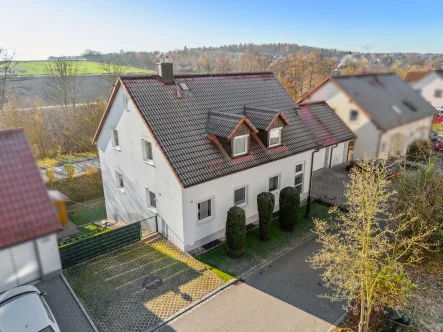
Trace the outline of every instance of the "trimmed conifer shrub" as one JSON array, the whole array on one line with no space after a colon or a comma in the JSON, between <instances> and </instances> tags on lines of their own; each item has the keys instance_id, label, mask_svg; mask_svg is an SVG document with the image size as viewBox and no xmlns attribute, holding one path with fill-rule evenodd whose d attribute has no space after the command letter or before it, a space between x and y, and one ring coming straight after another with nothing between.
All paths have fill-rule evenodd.
<instances>
[{"instance_id":1,"label":"trimmed conifer shrub","mask_svg":"<svg viewBox=\"0 0 443 332\"><path fill-rule=\"evenodd\" d=\"M300 196L299 192L296 188L292 187L285 187L280 191L279 204L279 218L280 228L285 231L292 231L295 225L297 224L298 212L300 204Z\"/></svg>"},{"instance_id":2,"label":"trimmed conifer shrub","mask_svg":"<svg viewBox=\"0 0 443 332\"><path fill-rule=\"evenodd\" d=\"M268 192L264 192L257 195L257 200L259 219L259 225L260 235L261 239L265 241L269 239L271 229L273 213L275 202L275 198L273 194Z\"/></svg>"},{"instance_id":3,"label":"trimmed conifer shrub","mask_svg":"<svg viewBox=\"0 0 443 332\"><path fill-rule=\"evenodd\" d=\"M245 243L246 231L246 222L245 211L241 208L237 206L234 206L229 209L227 214L226 229L226 242L228 246L228 255L233 258L237 258L242 256Z\"/></svg>"}]
</instances>

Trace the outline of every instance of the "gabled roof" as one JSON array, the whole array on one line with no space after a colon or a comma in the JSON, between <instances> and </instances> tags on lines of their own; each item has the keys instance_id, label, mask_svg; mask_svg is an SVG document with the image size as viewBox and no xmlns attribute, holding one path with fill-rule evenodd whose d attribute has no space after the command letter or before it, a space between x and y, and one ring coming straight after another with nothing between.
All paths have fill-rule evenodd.
<instances>
[{"instance_id":1,"label":"gabled roof","mask_svg":"<svg viewBox=\"0 0 443 332\"><path fill-rule=\"evenodd\" d=\"M343 92L369 116L377 127L384 131L418 120L434 115L435 110L430 103L425 100L418 91L414 90L411 86L394 73L378 73L376 74L367 74L330 77L313 90L304 96L301 101L305 100L322 86L330 81L334 84ZM401 110L398 113L394 108Z\"/></svg>"},{"instance_id":2,"label":"gabled roof","mask_svg":"<svg viewBox=\"0 0 443 332\"><path fill-rule=\"evenodd\" d=\"M404 80L409 83L413 83L418 81L425 77L430 71L428 70L426 71L414 71L408 72Z\"/></svg>"},{"instance_id":3,"label":"gabled roof","mask_svg":"<svg viewBox=\"0 0 443 332\"><path fill-rule=\"evenodd\" d=\"M271 127L275 120L280 117L286 125L289 125L290 123L284 114L280 111L276 110L245 106L245 114L248 120L252 122L256 128L268 131Z\"/></svg>"},{"instance_id":4,"label":"gabled roof","mask_svg":"<svg viewBox=\"0 0 443 332\"><path fill-rule=\"evenodd\" d=\"M23 129L0 130L0 248L24 242L59 230L60 226L53 210L47 193L46 188L29 146Z\"/></svg>"},{"instance_id":5,"label":"gabled roof","mask_svg":"<svg viewBox=\"0 0 443 332\"><path fill-rule=\"evenodd\" d=\"M281 85L272 73L251 73L196 75L174 75L174 84L165 85L158 75L140 76L126 76L120 77L113 92L110 97L108 105L96 135L95 141L100 132L120 83L129 94L132 101L136 107L182 186L187 187L303 152L321 146L314 134L298 115L298 106ZM249 155L233 160L217 146L208 134L208 130L212 133L218 133L214 127L208 128L208 119L210 111L228 114L224 122L225 126L219 133L225 137L232 128L232 124L226 125L231 114L235 122L245 115L244 105L253 108L279 110L291 125L283 127L283 146L270 149L266 148L254 132L250 140ZM177 96L177 86L181 83L186 83L188 90L181 91L181 95Z\"/></svg>"},{"instance_id":6,"label":"gabled roof","mask_svg":"<svg viewBox=\"0 0 443 332\"><path fill-rule=\"evenodd\" d=\"M244 123L250 128L252 132L258 133L258 131L244 115L240 114L232 114L224 112L210 111L208 115L207 132L209 135L213 135L229 139L233 136L241 124Z\"/></svg>"},{"instance_id":7,"label":"gabled roof","mask_svg":"<svg viewBox=\"0 0 443 332\"><path fill-rule=\"evenodd\" d=\"M340 142L354 139L355 135L340 118L330 107L326 102L322 101L318 102L300 104L299 115L308 126L317 138L321 145L326 146Z\"/></svg>"}]
</instances>

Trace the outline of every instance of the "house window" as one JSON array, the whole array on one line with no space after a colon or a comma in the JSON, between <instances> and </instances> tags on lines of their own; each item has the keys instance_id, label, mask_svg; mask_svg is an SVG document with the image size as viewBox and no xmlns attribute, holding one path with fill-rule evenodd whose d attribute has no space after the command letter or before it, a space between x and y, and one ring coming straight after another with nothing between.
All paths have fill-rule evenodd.
<instances>
[{"instance_id":1,"label":"house window","mask_svg":"<svg viewBox=\"0 0 443 332\"><path fill-rule=\"evenodd\" d=\"M124 191L124 184L123 177L121 173L117 171L115 171L116 177L116 185L119 190Z\"/></svg>"},{"instance_id":2,"label":"house window","mask_svg":"<svg viewBox=\"0 0 443 332\"><path fill-rule=\"evenodd\" d=\"M239 188L234 190L234 204L238 206L245 206L246 204L246 192L247 190L246 185L245 187Z\"/></svg>"},{"instance_id":3,"label":"house window","mask_svg":"<svg viewBox=\"0 0 443 332\"><path fill-rule=\"evenodd\" d=\"M358 116L359 114L357 110L351 110L350 112L350 116L349 121L352 122L356 122L358 120Z\"/></svg>"},{"instance_id":4,"label":"house window","mask_svg":"<svg viewBox=\"0 0 443 332\"><path fill-rule=\"evenodd\" d=\"M234 157L244 155L248 153L248 149L249 135L241 135L243 136L238 136L234 138L234 144L233 155Z\"/></svg>"},{"instance_id":5,"label":"house window","mask_svg":"<svg viewBox=\"0 0 443 332\"><path fill-rule=\"evenodd\" d=\"M282 129L281 127L279 128L275 128L270 130L269 135L269 147L272 147L281 145L281 141Z\"/></svg>"},{"instance_id":6,"label":"house window","mask_svg":"<svg viewBox=\"0 0 443 332\"><path fill-rule=\"evenodd\" d=\"M144 139L142 139L143 155L143 160L147 162L151 163L153 162L152 143Z\"/></svg>"},{"instance_id":7,"label":"house window","mask_svg":"<svg viewBox=\"0 0 443 332\"><path fill-rule=\"evenodd\" d=\"M125 111L129 111L129 99L127 95L123 95L123 107Z\"/></svg>"},{"instance_id":8,"label":"house window","mask_svg":"<svg viewBox=\"0 0 443 332\"><path fill-rule=\"evenodd\" d=\"M271 192L275 191L279 189L279 175L277 175L270 178L269 179L269 192Z\"/></svg>"},{"instance_id":9,"label":"house window","mask_svg":"<svg viewBox=\"0 0 443 332\"><path fill-rule=\"evenodd\" d=\"M112 137L112 146L115 148L119 148L119 142L118 131L115 129L111 129Z\"/></svg>"},{"instance_id":10,"label":"house window","mask_svg":"<svg viewBox=\"0 0 443 332\"><path fill-rule=\"evenodd\" d=\"M148 189L146 189L147 197L147 199L148 207L153 210L156 210L157 206L156 205L156 194Z\"/></svg>"},{"instance_id":11,"label":"house window","mask_svg":"<svg viewBox=\"0 0 443 332\"><path fill-rule=\"evenodd\" d=\"M297 164L295 170L296 176L295 174L294 186L298 191L301 194L303 191L303 163L299 163L301 164Z\"/></svg>"},{"instance_id":12,"label":"house window","mask_svg":"<svg viewBox=\"0 0 443 332\"><path fill-rule=\"evenodd\" d=\"M212 199L208 199L203 201L202 201L197 204L198 210L198 221L203 221L211 217L212 215Z\"/></svg>"},{"instance_id":13,"label":"house window","mask_svg":"<svg viewBox=\"0 0 443 332\"><path fill-rule=\"evenodd\" d=\"M442 90L440 89L436 89L435 92L434 96L437 98L441 98L443 94Z\"/></svg>"}]
</instances>

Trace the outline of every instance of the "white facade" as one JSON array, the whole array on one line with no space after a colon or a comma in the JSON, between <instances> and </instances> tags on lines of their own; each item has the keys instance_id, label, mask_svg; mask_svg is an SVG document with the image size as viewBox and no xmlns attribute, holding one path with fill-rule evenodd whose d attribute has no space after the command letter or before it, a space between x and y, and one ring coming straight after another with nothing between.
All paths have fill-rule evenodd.
<instances>
[{"instance_id":1,"label":"white facade","mask_svg":"<svg viewBox=\"0 0 443 332\"><path fill-rule=\"evenodd\" d=\"M6 248L0 249L0 260L1 264L0 273L0 293L15 287L42 279L48 278L61 272L61 264L56 235L53 234L15 245Z\"/></svg>"},{"instance_id":2,"label":"white facade","mask_svg":"<svg viewBox=\"0 0 443 332\"><path fill-rule=\"evenodd\" d=\"M443 78L438 75L434 72L431 72L419 81L411 85L414 89L419 90L422 96L436 108L443 108Z\"/></svg>"},{"instance_id":3,"label":"white facade","mask_svg":"<svg viewBox=\"0 0 443 332\"><path fill-rule=\"evenodd\" d=\"M182 187L160 149L156 145L147 125L133 104L129 101L128 110L124 109L124 97L128 92L120 86L98 139L98 144L108 219L124 223L131 223L158 214L160 232L173 243L183 250L187 251L224 236L227 210L234 205L234 189L246 187L246 203L240 206L245 210L248 224L258 220L256 197L260 193L269 190L269 177L279 176L279 189L289 186L294 186L296 176L302 175L302 199L307 197L311 166L312 150L186 188ZM320 157L316 162L316 169L335 165L346 161L347 142L339 144L332 152L332 162L329 148L321 149ZM211 198L211 216L202 221L198 217L198 204ZM152 143L152 162L144 161L142 138ZM156 210L151 209L146 189L156 195ZM117 130L119 147L113 147L112 130ZM123 176L123 188L119 190L116 171ZM143 227L153 228L153 219L142 223ZM276 210L278 210L278 198L279 190L276 190ZM296 172L296 166L301 164L303 170Z\"/></svg>"},{"instance_id":4,"label":"white facade","mask_svg":"<svg viewBox=\"0 0 443 332\"><path fill-rule=\"evenodd\" d=\"M354 145L353 159L360 159L381 157L389 153L394 154L397 152L397 145L400 145L400 153L404 154L409 144L418 139L427 139L431 128L432 116L403 125L383 132L372 120L367 113L356 104L342 91L332 82L328 81L309 96L302 101L305 102L312 102L325 101L354 133L356 137ZM401 139L401 144L396 144L397 139Z\"/></svg>"}]
</instances>

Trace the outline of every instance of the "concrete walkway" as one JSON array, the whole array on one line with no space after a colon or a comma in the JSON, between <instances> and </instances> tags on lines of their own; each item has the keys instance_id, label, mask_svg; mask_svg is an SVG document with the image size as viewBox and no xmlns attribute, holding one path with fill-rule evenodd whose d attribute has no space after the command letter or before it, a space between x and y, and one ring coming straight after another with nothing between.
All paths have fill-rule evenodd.
<instances>
[{"instance_id":1,"label":"concrete walkway","mask_svg":"<svg viewBox=\"0 0 443 332\"><path fill-rule=\"evenodd\" d=\"M346 170L346 164L341 164L330 168L326 168L318 170L313 173L312 182L312 196L318 200L330 204L336 205L343 207L346 203L346 199L344 195L345 186L349 181L349 176Z\"/></svg>"},{"instance_id":2,"label":"concrete walkway","mask_svg":"<svg viewBox=\"0 0 443 332\"><path fill-rule=\"evenodd\" d=\"M89 165L93 165L98 171L100 168L99 157L80 161L72 164L74 166L75 170L75 175L77 175L85 173L87 168ZM55 176L57 180L67 178L67 174L65 168L62 166L57 166L55 167L51 167L55 172ZM47 168L43 167L40 167L40 171L45 182L47 181L47 178L45 174Z\"/></svg>"},{"instance_id":3,"label":"concrete walkway","mask_svg":"<svg viewBox=\"0 0 443 332\"><path fill-rule=\"evenodd\" d=\"M314 239L302 246L288 253L261 270L248 277L245 284L230 287L172 322L159 330L163 332L179 331L178 332L228 331L232 332L249 331L325 331L344 313L341 304L332 304L329 300L317 298L317 295L326 293L327 289L322 286L318 271L312 270L306 262L306 258L317 250L319 246Z\"/></svg>"}]
</instances>

